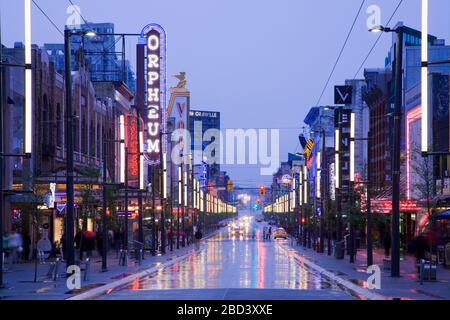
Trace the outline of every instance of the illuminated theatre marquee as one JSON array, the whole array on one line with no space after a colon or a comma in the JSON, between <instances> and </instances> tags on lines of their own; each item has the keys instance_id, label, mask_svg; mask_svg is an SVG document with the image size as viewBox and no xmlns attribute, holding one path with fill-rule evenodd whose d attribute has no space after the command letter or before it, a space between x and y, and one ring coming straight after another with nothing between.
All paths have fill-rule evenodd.
<instances>
[{"instance_id":1,"label":"illuminated theatre marquee","mask_svg":"<svg viewBox=\"0 0 450 320\"><path fill-rule=\"evenodd\" d=\"M165 43L166 39L164 30L158 25L151 24L144 28L143 33L146 39L147 57L147 87L146 128L145 132L146 148L146 160L151 165L156 165L160 163L161 153L166 151L166 145L164 131L165 131L166 115L165 107L166 103L165 92L166 82L165 67Z\"/></svg>"}]
</instances>

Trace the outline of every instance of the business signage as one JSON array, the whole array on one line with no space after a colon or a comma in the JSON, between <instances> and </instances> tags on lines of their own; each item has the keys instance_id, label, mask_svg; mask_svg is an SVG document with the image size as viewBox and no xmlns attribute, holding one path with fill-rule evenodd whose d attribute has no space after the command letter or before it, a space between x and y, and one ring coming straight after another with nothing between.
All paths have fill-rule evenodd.
<instances>
[{"instance_id":1,"label":"business signage","mask_svg":"<svg viewBox=\"0 0 450 320\"><path fill-rule=\"evenodd\" d=\"M352 104L352 97L353 87L351 86L335 86L335 93L334 91L335 97L335 104L340 105L345 105Z\"/></svg>"},{"instance_id":2,"label":"business signage","mask_svg":"<svg viewBox=\"0 0 450 320\"><path fill-rule=\"evenodd\" d=\"M166 37L164 29L160 26L156 24L150 24L143 29L142 35L146 40L146 49L147 53L146 62L146 81L147 85L146 89L147 93L145 112L145 141L146 145L145 149L145 158L149 165L156 165L160 164L161 152L165 152L166 144L165 135L161 134L165 131L166 115L166 87L166 60L165 56L166 50Z\"/></svg>"},{"instance_id":3,"label":"business signage","mask_svg":"<svg viewBox=\"0 0 450 320\"><path fill-rule=\"evenodd\" d=\"M128 164L128 183L134 183L138 184L139 180L139 167L140 163L139 140L139 125L137 116L130 114L125 117L126 137L126 144L128 152L128 156L127 160Z\"/></svg>"},{"instance_id":4,"label":"business signage","mask_svg":"<svg viewBox=\"0 0 450 320\"><path fill-rule=\"evenodd\" d=\"M387 214L391 214L392 210L392 199L371 199L371 211L374 213ZM400 211L403 213L416 213L421 210L419 206L418 207L417 201L409 200L401 200L400 203ZM367 210L365 202L362 206L363 211Z\"/></svg>"},{"instance_id":5,"label":"business signage","mask_svg":"<svg viewBox=\"0 0 450 320\"><path fill-rule=\"evenodd\" d=\"M207 162L206 161L202 161L202 170L200 178L200 184L202 188L203 188L207 187L209 178L209 166Z\"/></svg>"},{"instance_id":6,"label":"business signage","mask_svg":"<svg viewBox=\"0 0 450 320\"><path fill-rule=\"evenodd\" d=\"M351 126L351 117L352 109L346 109L340 108L335 110L335 128L340 129L339 140L339 168L335 168L335 170L340 170L340 174L341 180L340 187L344 192L340 193L344 196L347 196L350 186L350 148ZM344 197L343 199L345 202L346 198Z\"/></svg>"},{"instance_id":7,"label":"business signage","mask_svg":"<svg viewBox=\"0 0 450 320\"><path fill-rule=\"evenodd\" d=\"M218 112L204 111L195 111L193 110L189 112L189 116L191 117L200 118L210 118L215 119L219 117L219 113Z\"/></svg>"}]
</instances>

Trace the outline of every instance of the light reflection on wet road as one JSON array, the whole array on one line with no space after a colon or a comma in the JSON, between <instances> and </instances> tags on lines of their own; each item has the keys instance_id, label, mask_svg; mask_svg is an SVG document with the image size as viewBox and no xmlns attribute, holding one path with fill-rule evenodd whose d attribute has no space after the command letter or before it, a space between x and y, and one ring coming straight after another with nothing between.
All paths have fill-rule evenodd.
<instances>
[{"instance_id":1,"label":"light reflection on wet road","mask_svg":"<svg viewBox=\"0 0 450 320\"><path fill-rule=\"evenodd\" d=\"M353 299L350 295L344 292L335 285L311 270L301 265L289 251L284 248L287 244L279 241L264 241L262 233L263 224L258 224L255 240L251 236L233 237L226 228L202 244L199 251L195 252L186 259L176 263L151 275L138 279L100 299L132 299L137 297L154 296L156 292L164 292L166 299L169 291L177 292L181 290L230 289L286 289L296 291L298 296L299 291L320 293L322 295L329 292L330 298ZM209 292L208 297L214 297Z\"/></svg>"}]
</instances>

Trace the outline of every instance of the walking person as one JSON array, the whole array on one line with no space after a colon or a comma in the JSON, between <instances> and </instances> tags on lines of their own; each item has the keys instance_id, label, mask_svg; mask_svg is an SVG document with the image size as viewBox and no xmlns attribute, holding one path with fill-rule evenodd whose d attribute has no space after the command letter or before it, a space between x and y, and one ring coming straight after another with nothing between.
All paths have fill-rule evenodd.
<instances>
[{"instance_id":1,"label":"walking person","mask_svg":"<svg viewBox=\"0 0 450 320\"><path fill-rule=\"evenodd\" d=\"M116 259L120 258L119 257L119 253L121 248L121 229L116 229L113 234L113 246L116 253Z\"/></svg>"},{"instance_id":2,"label":"walking person","mask_svg":"<svg viewBox=\"0 0 450 320\"><path fill-rule=\"evenodd\" d=\"M200 228L199 227L195 234L195 246L196 250L199 250L200 248L200 243L203 236L203 235Z\"/></svg>"},{"instance_id":3,"label":"walking person","mask_svg":"<svg viewBox=\"0 0 450 320\"><path fill-rule=\"evenodd\" d=\"M29 261L30 257L31 243L31 238L28 232L25 232L23 236L23 261Z\"/></svg>"},{"instance_id":4,"label":"walking person","mask_svg":"<svg viewBox=\"0 0 450 320\"><path fill-rule=\"evenodd\" d=\"M13 231L10 236L9 239L9 246L11 250L11 260L12 264L17 264L19 260L19 254L22 252L23 248L23 241L21 236L17 231Z\"/></svg>"},{"instance_id":5,"label":"walking person","mask_svg":"<svg viewBox=\"0 0 450 320\"><path fill-rule=\"evenodd\" d=\"M384 249L385 257L389 257L390 256L391 242L391 237L390 232L386 232L384 238Z\"/></svg>"},{"instance_id":6,"label":"walking person","mask_svg":"<svg viewBox=\"0 0 450 320\"><path fill-rule=\"evenodd\" d=\"M268 236L268 240L271 240L272 238L272 227L269 227Z\"/></svg>"}]
</instances>

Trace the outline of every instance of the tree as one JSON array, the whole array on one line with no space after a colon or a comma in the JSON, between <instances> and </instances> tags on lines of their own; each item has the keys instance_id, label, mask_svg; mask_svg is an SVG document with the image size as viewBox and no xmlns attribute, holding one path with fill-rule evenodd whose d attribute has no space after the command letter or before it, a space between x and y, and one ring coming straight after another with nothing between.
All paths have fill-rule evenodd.
<instances>
[{"instance_id":1,"label":"tree","mask_svg":"<svg viewBox=\"0 0 450 320\"><path fill-rule=\"evenodd\" d=\"M94 185L98 183L100 176L100 171L98 168L86 167L81 170L81 175L86 179L86 183L83 186L80 193L81 203L80 201L81 211L82 227L85 231L87 229L88 219L90 218L95 219L95 215L93 212L93 207L98 204L98 200L94 191Z\"/></svg>"},{"instance_id":2,"label":"tree","mask_svg":"<svg viewBox=\"0 0 450 320\"><path fill-rule=\"evenodd\" d=\"M37 177L33 175L29 175L27 179L26 178L27 183L30 187L29 201L23 204L22 208L25 214L27 213L31 219L31 223L34 235L33 251L34 267L34 282L37 282L38 257L37 250L37 246L39 234L39 230L41 223L41 215L38 206L44 204L47 192L42 189L43 188L38 188Z\"/></svg>"},{"instance_id":3,"label":"tree","mask_svg":"<svg viewBox=\"0 0 450 320\"><path fill-rule=\"evenodd\" d=\"M434 195L435 197L435 182L433 168L433 159L427 156L423 157L419 148L418 147L414 147L412 152L410 161L413 170L415 174L416 180L413 186L414 186L416 195L418 196L420 200L425 201L426 207L426 212L428 219L431 233L434 233L436 230L436 225L435 220L433 217L433 208L435 204ZM432 248L433 244L431 235L428 237L429 243L430 255L433 253Z\"/></svg>"}]
</instances>

